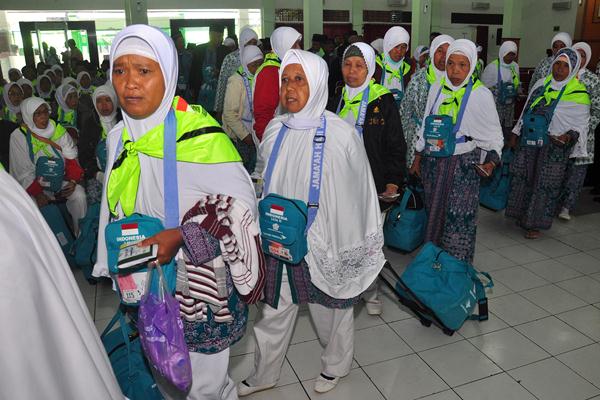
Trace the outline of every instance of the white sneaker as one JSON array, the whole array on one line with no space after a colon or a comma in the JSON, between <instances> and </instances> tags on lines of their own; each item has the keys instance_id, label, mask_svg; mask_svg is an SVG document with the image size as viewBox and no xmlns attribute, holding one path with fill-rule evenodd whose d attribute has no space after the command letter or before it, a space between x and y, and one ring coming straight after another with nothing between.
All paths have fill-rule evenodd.
<instances>
[{"instance_id":1,"label":"white sneaker","mask_svg":"<svg viewBox=\"0 0 600 400\"><path fill-rule=\"evenodd\" d=\"M276 384L276 383L266 385L254 386L250 386L245 380L237 384L237 392L239 397L243 397L251 394L257 392L273 388Z\"/></svg>"},{"instance_id":2,"label":"white sneaker","mask_svg":"<svg viewBox=\"0 0 600 400\"><path fill-rule=\"evenodd\" d=\"M325 393L335 388L337 385L340 379L339 377L335 377L331 378L321 374L316 378L314 385L314 391L318 393Z\"/></svg>"},{"instance_id":3,"label":"white sneaker","mask_svg":"<svg viewBox=\"0 0 600 400\"><path fill-rule=\"evenodd\" d=\"M383 308L382 301L377 299L375 300L371 300L365 301L365 303L368 315L372 315L377 316L382 314Z\"/></svg>"},{"instance_id":4,"label":"white sneaker","mask_svg":"<svg viewBox=\"0 0 600 400\"><path fill-rule=\"evenodd\" d=\"M564 220L568 221L571 220L570 213L569 215L569 210L565 208L562 208L561 212L559 213L558 218Z\"/></svg>"}]
</instances>

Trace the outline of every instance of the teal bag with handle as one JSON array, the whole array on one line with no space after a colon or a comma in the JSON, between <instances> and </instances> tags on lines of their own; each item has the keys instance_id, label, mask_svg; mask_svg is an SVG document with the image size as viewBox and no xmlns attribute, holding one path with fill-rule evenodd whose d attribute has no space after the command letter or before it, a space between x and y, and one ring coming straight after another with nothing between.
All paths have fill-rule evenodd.
<instances>
[{"instance_id":1,"label":"teal bag with handle","mask_svg":"<svg viewBox=\"0 0 600 400\"><path fill-rule=\"evenodd\" d=\"M414 312L425 326L430 326L432 322L439 326L445 334L451 335L462 326L465 321L469 319L483 321L488 319L488 310L485 289L493 287L493 282L489 274L476 271L473 266L454 257L431 242L427 242L416 257L407 267L400 278L391 268L387 268L384 275L384 282L390 284L385 275L391 272L398 280L393 288L402 302ZM485 286L479 278L485 276L489 281ZM477 305L479 309L479 315L473 314Z\"/></svg>"},{"instance_id":2,"label":"teal bag with handle","mask_svg":"<svg viewBox=\"0 0 600 400\"><path fill-rule=\"evenodd\" d=\"M121 303L131 306L138 306L145 291L148 268L146 263L126 268L119 268L119 256L122 249L152 236L164 230L179 226L179 204L176 154L176 119L172 108L167 115L164 125L164 157L163 168L165 225L157 218L135 213L125 218L113 221L107 225L104 231L107 249L109 271L115 279L121 299ZM173 294L175 290L177 269L175 260L173 259L167 264L162 266L168 290ZM155 274L150 285L150 290L158 290L159 286L158 278ZM122 144L120 140L115 155L118 157Z\"/></svg>"},{"instance_id":3,"label":"teal bag with handle","mask_svg":"<svg viewBox=\"0 0 600 400\"><path fill-rule=\"evenodd\" d=\"M567 86L564 86L561 90L557 98L550 107L544 107L541 112L536 112L530 107L525 111L522 118L521 139L521 145L528 147L535 147L540 148L545 146L549 141L548 130L555 110ZM549 81L544 88L544 90L550 83Z\"/></svg>"},{"instance_id":4,"label":"teal bag with handle","mask_svg":"<svg viewBox=\"0 0 600 400\"><path fill-rule=\"evenodd\" d=\"M498 211L504 209L507 205L511 179L510 174L510 165L514 157L512 150L506 149L502 155L502 166L495 169L491 178L482 181L480 188L479 199L481 205L492 210Z\"/></svg>"},{"instance_id":5,"label":"teal bag with handle","mask_svg":"<svg viewBox=\"0 0 600 400\"><path fill-rule=\"evenodd\" d=\"M405 252L412 252L423 242L427 223L427 215L422 202L417 199L420 195L419 188L407 186L404 190L402 198L399 204L395 206L387 213L383 229L385 245ZM412 201L414 207L409 209L409 201Z\"/></svg>"},{"instance_id":6,"label":"teal bag with handle","mask_svg":"<svg viewBox=\"0 0 600 400\"><path fill-rule=\"evenodd\" d=\"M36 160L33 152L32 135L30 130L27 130L26 135L30 159L35 165L35 175L43 189L50 192L55 193L59 192L62 188L62 184L65 176L65 166L64 161L60 153L52 145L47 145L52 149L53 155L47 155L41 156Z\"/></svg>"}]
</instances>

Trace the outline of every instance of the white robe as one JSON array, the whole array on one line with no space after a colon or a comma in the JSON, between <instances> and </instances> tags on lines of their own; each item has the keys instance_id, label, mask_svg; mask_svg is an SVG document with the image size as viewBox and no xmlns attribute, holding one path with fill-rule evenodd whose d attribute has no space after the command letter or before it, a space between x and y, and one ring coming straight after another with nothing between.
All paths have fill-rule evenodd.
<instances>
[{"instance_id":1,"label":"white robe","mask_svg":"<svg viewBox=\"0 0 600 400\"><path fill-rule=\"evenodd\" d=\"M330 112L326 110L327 130L323 158L322 179L318 213L308 233L308 253L305 258L310 270L312 283L325 293L336 298L350 298L358 295L368 288L384 265L382 223L375 186L364 146L355 129L350 128L346 122ZM269 192L307 202L311 169L313 130L289 129L282 144L269 187ZM260 165L265 166L286 115L274 118L266 128L259 150ZM262 168L259 173L264 176Z\"/></svg>"},{"instance_id":2,"label":"white robe","mask_svg":"<svg viewBox=\"0 0 600 400\"><path fill-rule=\"evenodd\" d=\"M56 239L46 224L37 207L19 184L4 171L0 171L0 249L2 256L0 267L0 317L3 322L0 331L0 341L3 345L0 360L0 399L92 399L103 400L124 398L114 376L108 359L86 305Z\"/></svg>"}]
</instances>

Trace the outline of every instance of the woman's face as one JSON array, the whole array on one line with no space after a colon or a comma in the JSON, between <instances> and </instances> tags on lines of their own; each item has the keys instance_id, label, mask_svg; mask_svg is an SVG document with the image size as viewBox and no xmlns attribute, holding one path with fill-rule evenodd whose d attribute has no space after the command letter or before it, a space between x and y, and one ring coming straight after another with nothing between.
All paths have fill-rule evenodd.
<instances>
[{"instance_id":1,"label":"woman's face","mask_svg":"<svg viewBox=\"0 0 600 400\"><path fill-rule=\"evenodd\" d=\"M29 98L33 96L33 90L31 86L27 85L23 85L21 88L23 92L23 99Z\"/></svg>"},{"instance_id":2,"label":"woman's face","mask_svg":"<svg viewBox=\"0 0 600 400\"><path fill-rule=\"evenodd\" d=\"M256 60L248 64L247 65L248 70L253 76L263 62L263 60L262 58L258 60Z\"/></svg>"},{"instance_id":3,"label":"woman's face","mask_svg":"<svg viewBox=\"0 0 600 400\"><path fill-rule=\"evenodd\" d=\"M148 117L157 110L161 103L165 92L165 84L162 72L160 66L157 62L146 57L135 55L125 55L118 58L114 63L112 75L112 82L118 97L120 105L127 114L137 119L142 119Z\"/></svg>"},{"instance_id":4,"label":"woman's face","mask_svg":"<svg viewBox=\"0 0 600 400\"><path fill-rule=\"evenodd\" d=\"M36 110L33 114L33 121L35 125L38 129L44 129L48 126L49 120L49 110L46 104L41 104Z\"/></svg>"},{"instance_id":5,"label":"woman's face","mask_svg":"<svg viewBox=\"0 0 600 400\"><path fill-rule=\"evenodd\" d=\"M565 46L567 45L563 42L559 40L558 40L554 42L553 41L552 50L554 55L556 55L560 49L567 47Z\"/></svg>"},{"instance_id":6,"label":"woman's face","mask_svg":"<svg viewBox=\"0 0 600 400\"><path fill-rule=\"evenodd\" d=\"M446 61L445 63L447 50L449 46L449 43L443 43L443 44L439 46L436 50L434 54L434 59L433 61L436 68L440 71L445 71L446 65Z\"/></svg>"},{"instance_id":7,"label":"woman's face","mask_svg":"<svg viewBox=\"0 0 600 400\"><path fill-rule=\"evenodd\" d=\"M408 45L406 43L402 43L392 48L389 52L390 58L395 62L399 62L406 54L408 49Z\"/></svg>"},{"instance_id":8,"label":"woman's face","mask_svg":"<svg viewBox=\"0 0 600 400\"><path fill-rule=\"evenodd\" d=\"M454 86L458 86L464 82L469 73L470 69L470 64L469 60L465 55L455 53L450 55L446 64L446 72L451 82Z\"/></svg>"},{"instance_id":9,"label":"woman's face","mask_svg":"<svg viewBox=\"0 0 600 400\"><path fill-rule=\"evenodd\" d=\"M78 104L78 94L75 92L70 92L65 100L65 102L69 108L74 109L76 109Z\"/></svg>"},{"instance_id":10,"label":"woman's face","mask_svg":"<svg viewBox=\"0 0 600 400\"><path fill-rule=\"evenodd\" d=\"M508 52L503 58L504 63L506 64L510 64L516 60L517 55L513 52Z\"/></svg>"},{"instance_id":11,"label":"woman's face","mask_svg":"<svg viewBox=\"0 0 600 400\"><path fill-rule=\"evenodd\" d=\"M40 80L40 87L42 91L47 92L51 89L51 83L49 79L50 78L44 78Z\"/></svg>"},{"instance_id":12,"label":"woman's face","mask_svg":"<svg viewBox=\"0 0 600 400\"><path fill-rule=\"evenodd\" d=\"M87 75L83 75L81 79L81 86L86 89L91 85L91 81L89 76Z\"/></svg>"},{"instance_id":13,"label":"woman's face","mask_svg":"<svg viewBox=\"0 0 600 400\"><path fill-rule=\"evenodd\" d=\"M420 56L418 62L421 67L424 67L427 60L428 54L424 54Z\"/></svg>"},{"instance_id":14,"label":"woman's face","mask_svg":"<svg viewBox=\"0 0 600 400\"><path fill-rule=\"evenodd\" d=\"M15 84L11 86L8 92L8 97L11 103L15 106L19 106L21 103L23 99L23 92L21 88L21 87Z\"/></svg>"},{"instance_id":15,"label":"woman's face","mask_svg":"<svg viewBox=\"0 0 600 400\"><path fill-rule=\"evenodd\" d=\"M552 69L552 74L555 80L558 82L565 80L568 77L569 73L569 65L567 61L562 57L561 57L553 64Z\"/></svg>"},{"instance_id":16,"label":"woman's face","mask_svg":"<svg viewBox=\"0 0 600 400\"><path fill-rule=\"evenodd\" d=\"M114 106L112 101L110 97L108 96L102 95L104 96L99 96L96 100L96 106L98 113L102 116L110 116L114 110Z\"/></svg>"},{"instance_id":17,"label":"woman's face","mask_svg":"<svg viewBox=\"0 0 600 400\"><path fill-rule=\"evenodd\" d=\"M368 70L367 65L365 61L362 57L358 56L353 56L345 58L342 67L342 72L345 83L350 87L354 88L359 87L364 83L366 78L368 74Z\"/></svg>"},{"instance_id":18,"label":"woman's face","mask_svg":"<svg viewBox=\"0 0 600 400\"><path fill-rule=\"evenodd\" d=\"M281 105L291 113L296 113L302 110L308 101L310 93L308 81L304 72L300 64L290 64L285 67L281 79L280 99Z\"/></svg>"},{"instance_id":19,"label":"woman's face","mask_svg":"<svg viewBox=\"0 0 600 400\"><path fill-rule=\"evenodd\" d=\"M582 66L586 65L587 59L587 57L585 51L582 49L577 49L578 52L580 56L581 60L580 65Z\"/></svg>"}]
</instances>

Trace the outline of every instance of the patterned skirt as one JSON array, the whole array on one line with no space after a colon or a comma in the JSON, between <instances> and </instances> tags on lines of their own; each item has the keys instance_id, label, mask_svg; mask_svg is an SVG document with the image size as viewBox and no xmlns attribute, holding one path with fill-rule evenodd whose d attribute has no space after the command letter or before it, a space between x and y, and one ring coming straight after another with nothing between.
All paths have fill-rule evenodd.
<instances>
[{"instance_id":1,"label":"patterned skirt","mask_svg":"<svg viewBox=\"0 0 600 400\"><path fill-rule=\"evenodd\" d=\"M574 209L580 194L583 188L588 166L589 165L577 165L575 159L569 159L562 190L561 200L557 209L557 213L559 213L563 207L570 211Z\"/></svg>"},{"instance_id":2,"label":"patterned skirt","mask_svg":"<svg viewBox=\"0 0 600 400\"><path fill-rule=\"evenodd\" d=\"M328 308L335 309L346 309L352 307L360 300L360 296L348 299L336 299L326 294L319 289L312 283L308 266L304 259L300 264L294 265L288 265L270 256L265 254L266 262L266 278L263 301L273 308L277 308L278 304L283 274L283 268L286 268L288 282L290 287L293 303L300 305L309 303L322 305Z\"/></svg>"},{"instance_id":3,"label":"patterned skirt","mask_svg":"<svg viewBox=\"0 0 600 400\"><path fill-rule=\"evenodd\" d=\"M557 205L560 197L562 184L565 177L570 147L560 147L550 143L542 148L520 146L517 150L510 171L512 177L511 186L505 216L515 218L521 227L528 230L551 229Z\"/></svg>"},{"instance_id":4,"label":"patterned skirt","mask_svg":"<svg viewBox=\"0 0 600 400\"><path fill-rule=\"evenodd\" d=\"M446 158L424 157L421 163L425 205L428 215L428 219L424 242L431 241L459 259L469 262L473 261L475 249L477 216L479 201L479 192L480 178L472 165L479 163L480 151L477 149L471 152Z\"/></svg>"}]
</instances>

